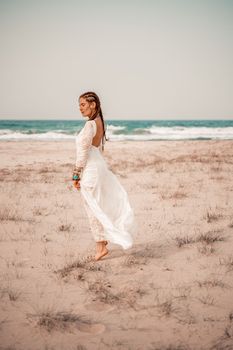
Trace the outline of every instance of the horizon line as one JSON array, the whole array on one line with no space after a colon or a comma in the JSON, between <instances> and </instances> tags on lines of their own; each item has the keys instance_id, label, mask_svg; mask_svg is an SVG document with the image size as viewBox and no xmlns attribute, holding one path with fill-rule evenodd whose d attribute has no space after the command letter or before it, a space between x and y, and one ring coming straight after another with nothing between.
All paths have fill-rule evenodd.
<instances>
[{"instance_id":1,"label":"horizon line","mask_svg":"<svg viewBox=\"0 0 233 350\"><path fill-rule=\"evenodd\" d=\"M132 119L105 119L104 117L104 121L233 121L233 117L229 119L220 119L212 118L214 119L206 118L194 118L196 119L190 118L186 119L180 118L173 118L171 119L165 118L160 119L156 118L152 119L147 119L143 118L143 119L138 118ZM58 118L58 119L53 118L51 119L26 119L20 119L22 118L14 119L9 118L11 119L5 118L7 119L1 119L0 117L0 122L3 121L86 121L82 119L66 119L68 118L62 119Z\"/></svg>"}]
</instances>

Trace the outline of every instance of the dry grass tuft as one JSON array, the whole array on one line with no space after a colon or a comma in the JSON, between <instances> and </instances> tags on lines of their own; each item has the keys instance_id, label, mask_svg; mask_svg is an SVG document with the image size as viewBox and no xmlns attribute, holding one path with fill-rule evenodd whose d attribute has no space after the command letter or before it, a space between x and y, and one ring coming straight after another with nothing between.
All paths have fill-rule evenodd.
<instances>
[{"instance_id":1,"label":"dry grass tuft","mask_svg":"<svg viewBox=\"0 0 233 350\"><path fill-rule=\"evenodd\" d=\"M233 348L232 346L233 342L233 313L232 311L229 315L229 321L226 327L225 327L223 335L219 338L219 339L211 348L211 350L232 350Z\"/></svg>"},{"instance_id":2,"label":"dry grass tuft","mask_svg":"<svg viewBox=\"0 0 233 350\"><path fill-rule=\"evenodd\" d=\"M214 305L215 299L211 296L208 294L209 295L202 296L197 299L200 301L205 305L209 305L210 306Z\"/></svg>"},{"instance_id":3,"label":"dry grass tuft","mask_svg":"<svg viewBox=\"0 0 233 350\"><path fill-rule=\"evenodd\" d=\"M221 230L214 230L204 233L200 234L196 239L196 242L205 242L206 244L210 244L221 241L224 241L225 239L226 238L221 235Z\"/></svg>"},{"instance_id":4,"label":"dry grass tuft","mask_svg":"<svg viewBox=\"0 0 233 350\"><path fill-rule=\"evenodd\" d=\"M145 246L138 250L133 252L132 253L131 255L136 259L157 258L161 258L161 253L160 246L157 244L153 242L149 244L146 244ZM141 261L143 261L142 259Z\"/></svg>"},{"instance_id":5,"label":"dry grass tuft","mask_svg":"<svg viewBox=\"0 0 233 350\"><path fill-rule=\"evenodd\" d=\"M123 262L123 266L132 267L136 265L145 264L146 264L146 258L138 257L137 257L132 254L128 256L127 256Z\"/></svg>"},{"instance_id":6,"label":"dry grass tuft","mask_svg":"<svg viewBox=\"0 0 233 350\"><path fill-rule=\"evenodd\" d=\"M221 213L215 212L214 211L210 209L211 210L207 210L206 214L204 215L204 219L206 219L208 223L210 223L214 221L216 221L222 217L223 215Z\"/></svg>"},{"instance_id":7,"label":"dry grass tuft","mask_svg":"<svg viewBox=\"0 0 233 350\"><path fill-rule=\"evenodd\" d=\"M220 162L217 162L217 164L210 167L210 170L214 172L219 172L223 170L221 166Z\"/></svg>"},{"instance_id":8,"label":"dry grass tuft","mask_svg":"<svg viewBox=\"0 0 233 350\"><path fill-rule=\"evenodd\" d=\"M72 225L70 224L63 224L59 226L58 229L60 232L66 232L64 231L69 232L70 232L72 228Z\"/></svg>"},{"instance_id":9,"label":"dry grass tuft","mask_svg":"<svg viewBox=\"0 0 233 350\"><path fill-rule=\"evenodd\" d=\"M178 190L173 193L169 195L169 199L182 199L187 198L188 194L185 192L181 190Z\"/></svg>"},{"instance_id":10,"label":"dry grass tuft","mask_svg":"<svg viewBox=\"0 0 233 350\"><path fill-rule=\"evenodd\" d=\"M39 311L35 314L28 314L29 319L30 318L36 318L37 320L37 325L42 328L49 332L53 331L54 330L62 331L66 331L70 329L71 327L75 327L79 328L80 327L84 324L86 324L90 325L91 321L86 319L82 316L74 314L72 311L67 312L63 311L56 311L52 308L47 307L47 309Z\"/></svg>"},{"instance_id":11,"label":"dry grass tuft","mask_svg":"<svg viewBox=\"0 0 233 350\"><path fill-rule=\"evenodd\" d=\"M98 265L92 261L90 257L82 257L84 258L79 258L74 261L70 263L68 263L62 268L54 271L54 273L56 273L62 278L67 277L71 272L75 270L80 269L83 271L81 272L88 271L100 271L103 269L101 265ZM80 280L83 280L83 272L80 276Z\"/></svg>"},{"instance_id":12,"label":"dry grass tuft","mask_svg":"<svg viewBox=\"0 0 233 350\"><path fill-rule=\"evenodd\" d=\"M174 311L172 299L170 299L164 302L159 304L158 306L162 314L162 315L166 316L170 316L173 311Z\"/></svg>"},{"instance_id":13,"label":"dry grass tuft","mask_svg":"<svg viewBox=\"0 0 233 350\"><path fill-rule=\"evenodd\" d=\"M196 243L202 243L203 245L198 247L198 250L202 253L207 255L213 253L214 250L212 246L209 246L212 244L219 241L224 241L225 239L221 234L221 230L214 230L203 233L193 237L187 235L185 236L176 236L172 238L174 239L176 243L179 248L185 245ZM208 247L206 246L209 245Z\"/></svg>"},{"instance_id":14,"label":"dry grass tuft","mask_svg":"<svg viewBox=\"0 0 233 350\"><path fill-rule=\"evenodd\" d=\"M154 297L153 307L155 307L157 309L156 314L157 315L160 317L169 317L178 313L178 309L175 305L175 303L174 303L177 298L179 298L179 295L173 296L173 294L164 294L164 291L160 290L157 289L155 292L155 299ZM177 295L177 291L176 289L176 293Z\"/></svg>"},{"instance_id":15,"label":"dry grass tuft","mask_svg":"<svg viewBox=\"0 0 233 350\"><path fill-rule=\"evenodd\" d=\"M41 174L52 173L57 173L61 172L59 168L60 167L55 166L57 167L52 167L44 166L40 168L37 171L37 173Z\"/></svg>"},{"instance_id":16,"label":"dry grass tuft","mask_svg":"<svg viewBox=\"0 0 233 350\"><path fill-rule=\"evenodd\" d=\"M189 347L185 345L178 345L172 344L165 346L157 345L153 345L153 343L151 348L150 346L150 350L189 350Z\"/></svg>"},{"instance_id":17,"label":"dry grass tuft","mask_svg":"<svg viewBox=\"0 0 233 350\"><path fill-rule=\"evenodd\" d=\"M191 292L191 287L187 286L179 286L177 287L176 287L172 294L173 294L173 297L177 299L186 299L190 296Z\"/></svg>"},{"instance_id":18,"label":"dry grass tuft","mask_svg":"<svg viewBox=\"0 0 233 350\"><path fill-rule=\"evenodd\" d=\"M178 200L182 199L187 198L188 194L183 190L177 189L179 190L177 190L172 193L168 193L168 188L166 191L164 190L160 192L160 195L161 199L165 200L172 199L176 199Z\"/></svg>"},{"instance_id":19,"label":"dry grass tuft","mask_svg":"<svg viewBox=\"0 0 233 350\"><path fill-rule=\"evenodd\" d=\"M219 261L220 265L226 266L227 270L227 272L229 272L233 270L233 255L231 255L225 258L220 258Z\"/></svg>"},{"instance_id":20,"label":"dry grass tuft","mask_svg":"<svg viewBox=\"0 0 233 350\"><path fill-rule=\"evenodd\" d=\"M117 291L113 291L111 283L101 279L97 279L96 281L92 282L88 282L87 288L89 292L90 292L95 295L95 300L108 304L116 304L120 306L128 306L134 308L135 306L136 301L138 297L142 297L145 293L145 291L144 290L137 286L126 287L122 289Z\"/></svg>"},{"instance_id":21,"label":"dry grass tuft","mask_svg":"<svg viewBox=\"0 0 233 350\"><path fill-rule=\"evenodd\" d=\"M87 348L85 346L81 345L77 345L76 348L76 350L87 350Z\"/></svg>"},{"instance_id":22,"label":"dry grass tuft","mask_svg":"<svg viewBox=\"0 0 233 350\"><path fill-rule=\"evenodd\" d=\"M200 253L204 255L208 255L206 256L213 254L215 250L213 246L204 242L203 241L201 245L197 245L199 246L197 248Z\"/></svg>"},{"instance_id":23,"label":"dry grass tuft","mask_svg":"<svg viewBox=\"0 0 233 350\"><path fill-rule=\"evenodd\" d=\"M8 296L10 301L14 301L18 300L22 293L22 292L14 288L9 285L9 286L6 287L1 289L1 298L3 295L7 295Z\"/></svg>"},{"instance_id":24,"label":"dry grass tuft","mask_svg":"<svg viewBox=\"0 0 233 350\"><path fill-rule=\"evenodd\" d=\"M229 321L232 322L233 320L233 311L231 313L230 311L228 318L229 316Z\"/></svg>"},{"instance_id":25,"label":"dry grass tuft","mask_svg":"<svg viewBox=\"0 0 233 350\"><path fill-rule=\"evenodd\" d=\"M198 286L202 288L203 287L209 288L216 287L225 288L226 286L226 284L216 278L209 278L211 279L207 279L203 281L197 281Z\"/></svg>"},{"instance_id":26,"label":"dry grass tuft","mask_svg":"<svg viewBox=\"0 0 233 350\"><path fill-rule=\"evenodd\" d=\"M6 207L7 208L0 208L0 221L24 221L22 217L17 211L17 210Z\"/></svg>"},{"instance_id":27,"label":"dry grass tuft","mask_svg":"<svg viewBox=\"0 0 233 350\"><path fill-rule=\"evenodd\" d=\"M194 237L185 236L181 237L182 236L175 236L174 238L173 236L173 241L174 239L178 247L181 247L185 245L195 243L196 241Z\"/></svg>"},{"instance_id":28,"label":"dry grass tuft","mask_svg":"<svg viewBox=\"0 0 233 350\"><path fill-rule=\"evenodd\" d=\"M88 291L96 295L96 300L109 304L113 304L120 301L120 296L117 294L113 293L111 289L111 285L109 282L99 279L93 282L88 282Z\"/></svg>"}]
</instances>

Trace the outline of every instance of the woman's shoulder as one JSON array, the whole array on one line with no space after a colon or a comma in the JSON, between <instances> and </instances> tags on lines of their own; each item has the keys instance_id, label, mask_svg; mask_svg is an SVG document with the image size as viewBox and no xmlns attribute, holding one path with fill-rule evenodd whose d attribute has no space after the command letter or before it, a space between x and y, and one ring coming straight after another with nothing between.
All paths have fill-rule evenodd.
<instances>
[{"instance_id":1,"label":"woman's shoulder","mask_svg":"<svg viewBox=\"0 0 233 350\"><path fill-rule=\"evenodd\" d=\"M89 129L93 128L94 130L94 134L95 134L97 129L97 125L95 121L96 120L90 120L86 121L85 127Z\"/></svg>"}]
</instances>

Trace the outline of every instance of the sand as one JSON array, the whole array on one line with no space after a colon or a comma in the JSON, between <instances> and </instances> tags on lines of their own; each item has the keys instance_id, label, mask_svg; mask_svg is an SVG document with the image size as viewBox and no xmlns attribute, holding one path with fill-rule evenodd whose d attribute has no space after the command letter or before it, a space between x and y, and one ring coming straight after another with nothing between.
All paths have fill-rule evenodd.
<instances>
[{"instance_id":1,"label":"sand","mask_svg":"<svg viewBox=\"0 0 233 350\"><path fill-rule=\"evenodd\" d=\"M28 142L5 141L0 143L1 175L1 206L0 210L1 226L0 262L1 266L0 285L0 349L41 349L92 349L147 350L164 349L233 349L233 184L232 180L233 164L233 141L107 142L104 154L106 161L127 191L137 219L138 231L134 238L134 246L128 250L123 250L120 246L109 244L110 253L99 262L90 262L90 257L96 249L80 194L72 185L71 177L75 158L74 141Z\"/></svg>"}]
</instances>

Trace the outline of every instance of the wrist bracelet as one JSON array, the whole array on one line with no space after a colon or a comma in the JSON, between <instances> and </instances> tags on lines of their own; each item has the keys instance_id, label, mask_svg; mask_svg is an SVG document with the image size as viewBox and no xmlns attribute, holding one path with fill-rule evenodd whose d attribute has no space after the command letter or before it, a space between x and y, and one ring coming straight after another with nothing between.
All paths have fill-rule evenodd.
<instances>
[{"instance_id":1,"label":"wrist bracelet","mask_svg":"<svg viewBox=\"0 0 233 350\"><path fill-rule=\"evenodd\" d=\"M80 180L80 179L79 175L75 174L74 173L72 179L75 180Z\"/></svg>"},{"instance_id":2,"label":"wrist bracelet","mask_svg":"<svg viewBox=\"0 0 233 350\"><path fill-rule=\"evenodd\" d=\"M72 180L77 181L81 179L81 176L83 169L82 167L78 167L76 165L73 171L73 173Z\"/></svg>"}]
</instances>

